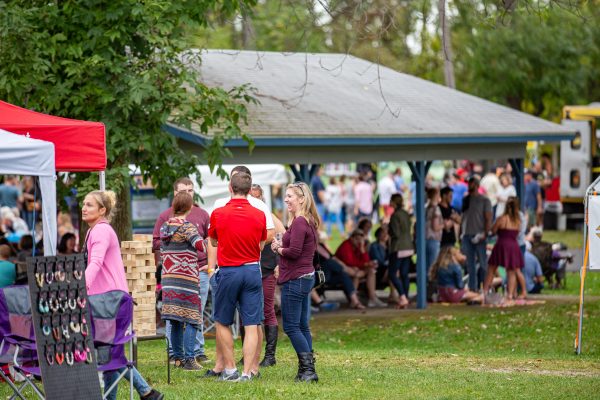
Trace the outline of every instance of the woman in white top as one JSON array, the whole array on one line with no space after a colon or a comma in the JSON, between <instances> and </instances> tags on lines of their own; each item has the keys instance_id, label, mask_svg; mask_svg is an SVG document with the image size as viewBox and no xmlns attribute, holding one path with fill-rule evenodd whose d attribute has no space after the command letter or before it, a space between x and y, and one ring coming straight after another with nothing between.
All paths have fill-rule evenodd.
<instances>
[{"instance_id":1,"label":"woman in white top","mask_svg":"<svg viewBox=\"0 0 600 400\"><path fill-rule=\"evenodd\" d=\"M512 180L508 174L503 174L500 176L501 188L497 193L497 203L495 217L498 218L504 214L507 202L510 197L516 197L517 193L515 188L512 184Z\"/></svg>"},{"instance_id":2,"label":"woman in white top","mask_svg":"<svg viewBox=\"0 0 600 400\"><path fill-rule=\"evenodd\" d=\"M343 196L343 190L344 190L335 177L331 177L329 184L326 189L326 194L327 220L326 227L328 236L331 236L331 232L332 224L336 223L341 236L345 236L344 222L342 218Z\"/></svg>"}]
</instances>

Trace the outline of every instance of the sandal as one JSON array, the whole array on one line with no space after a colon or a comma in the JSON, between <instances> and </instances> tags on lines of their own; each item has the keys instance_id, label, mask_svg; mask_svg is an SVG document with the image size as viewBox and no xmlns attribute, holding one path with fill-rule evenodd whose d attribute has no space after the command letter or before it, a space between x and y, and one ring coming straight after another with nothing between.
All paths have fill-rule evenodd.
<instances>
[{"instance_id":1,"label":"sandal","mask_svg":"<svg viewBox=\"0 0 600 400\"><path fill-rule=\"evenodd\" d=\"M364 310L366 308L362 303L358 302L357 302L353 304L350 304L350 308L353 309L360 310Z\"/></svg>"},{"instance_id":2,"label":"sandal","mask_svg":"<svg viewBox=\"0 0 600 400\"><path fill-rule=\"evenodd\" d=\"M395 306L396 309L404 309L408 308L409 304L409 302L408 301L403 303L403 302L398 301L398 302Z\"/></svg>"}]
</instances>

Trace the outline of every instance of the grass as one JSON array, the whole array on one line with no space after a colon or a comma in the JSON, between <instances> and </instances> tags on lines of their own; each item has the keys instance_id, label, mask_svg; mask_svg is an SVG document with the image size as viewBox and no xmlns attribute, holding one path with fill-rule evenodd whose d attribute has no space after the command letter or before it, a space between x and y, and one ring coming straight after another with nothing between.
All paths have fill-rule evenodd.
<instances>
[{"instance_id":1,"label":"grass","mask_svg":"<svg viewBox=\"0 0 600 400\"><path fill-rule=\"evenodd\" d=\"M561 242L567 245L567 246L571 251L584 248L583 235L583 231L574 231L570 230L566 231L552 231L548 230L543 232L543 240L547 241L551 243Z\"/></svg>"},{"instance_id":2,"label":"grass","mask_svg":"<svg viewBox=\"0 0 600 400\"><path fill-rule=\"evenodd\" d=\"M312 322L320 381L318 385L294 384L296 359L289 341L282 333L277 353L278 366L262 370L263 378L247 384L224 383L198 378L202 373L174 371L171 386L166 383L164 341L140 342L140 371L155 387L164 392L169 399L187 399L205 396L214 399L398 399L595 399L600 388L600 339L599 298L589 298L586 308L582 356L573 355L573 346L577 317L577 302L572 298L561 297L539 305L498 309L477 307L432 305L426 310L370 310L364 313L347 311L315 315ZM214 359L214 340L207 340L208 356ZM120 399L126 399L126 386L119 389ZM7 385L0 385L0 395L8 395ZM240 354L238 340L236 354Z\"/></svg>"},{"instance_id":3,"label":"grass","mask_svg":"<svg viewBox=\"0 0 600 400\"><path fill-rule=\"evenodd\" d=\"M164 343L160 340L139 343L139 368L143 376L169 399L189 399L203 396L213 399L430 399L597 399L600 384L600 274L590 272L586 280L586 300L582 355L577 356L572 352L577 323L579 283L579 273L569 273L567 280L567 289L547 291L551 296L544 304L500 309L454 305L430 305L427 310L369 310L363 313L346 310L315 315L311 323L320 381L317 385L298 384L293 382L297 360L289 341L281 331L276 367L263 369L261 380L245 384L225 383L200 378L201 373L173 371L171 385L167 384ZM214 360L214 340L208 339L207 354ZM0 384L0 396L7 397L10 393L7 385ZM122 383L118 399L126 399L127 387ZM235 356L240 356L240 344L237 340ZM342 241L334 232L332 240Z\"/></svg>"}]
</instances>

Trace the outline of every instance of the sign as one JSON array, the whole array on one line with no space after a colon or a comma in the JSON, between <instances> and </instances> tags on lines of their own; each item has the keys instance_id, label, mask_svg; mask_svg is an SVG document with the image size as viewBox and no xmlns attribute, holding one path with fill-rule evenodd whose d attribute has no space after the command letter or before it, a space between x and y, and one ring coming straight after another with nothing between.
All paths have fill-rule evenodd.
<instances>
[{"instance_id":1,"label":"sign","mask_svg":"<svg viewBox=\"0 0 600 400\"><path fill-rule=\"evenodd\" d=\"M600 270L600 196L590 196L588 202L588 212L589 217L588 230L589 252L589 270Z\"/></svg>"}]
</instances>

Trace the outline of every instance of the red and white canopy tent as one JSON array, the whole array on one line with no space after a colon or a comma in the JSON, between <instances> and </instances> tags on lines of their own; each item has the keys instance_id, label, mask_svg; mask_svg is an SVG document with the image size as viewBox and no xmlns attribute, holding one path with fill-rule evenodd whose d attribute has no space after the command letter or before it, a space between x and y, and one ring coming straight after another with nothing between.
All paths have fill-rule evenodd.
<instances>
[{"instance_id":1,"label":"red and white canopy tent","mask_svg":"<svg viewBox=\"0 0 600 400\"><path fill-rule=\"evenodd\" d=\"M106 151L105 128L104 123L76 120L48 115L29 110L4 102L0 100L0 128L7 131L54 143L55 147L55 167L57 171L72 172L102 171L106 170Z\"/></svg>"},{"instance_id":2,"label":"red and white canopy tent","mask_svg":"<svg viewBox=\"0 0 600 400\"><path fill-rule=\"evenodd\" d=\"M51 142L54 146L55 156L54 165L55 171L68 172L77 172L100 171L100 189L105 190L104 172L107 163L106 152L105 127L103 123L77 120L47 115L15 106L0 100L0 130L22 135L47 142ZM56 239L45 240L45 255L55 254L56 246L46 246L46 242L54 243ZM54 219L55 225L56 211L55 198L48 202L55 206L53 211L46 210L47 217ZM21 143L26 148L35 141ZM24 152L21 154L31 154L27 157L35 157L35 153ZM8 145L10 136L3 136L4 140ZM32 160L30 164L35 165L38 160ZM17 171L12 173L21 174ZM13 151L12 156L16 156Z\"/></svg>"}]
</instances>

